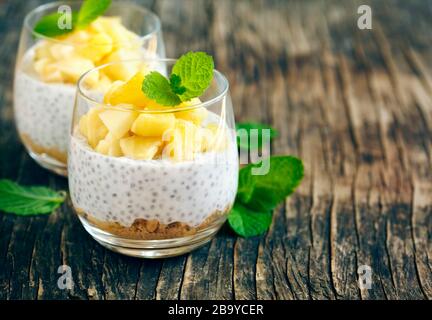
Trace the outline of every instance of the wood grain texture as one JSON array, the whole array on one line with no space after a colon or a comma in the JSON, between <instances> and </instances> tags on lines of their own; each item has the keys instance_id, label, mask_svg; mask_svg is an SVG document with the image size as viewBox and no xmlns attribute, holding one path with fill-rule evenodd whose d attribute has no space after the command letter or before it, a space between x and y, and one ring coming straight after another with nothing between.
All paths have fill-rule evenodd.
<instances>
[{"instance_id":1,"label":"wood grain texture","mask_svg":"<svg viewBox=\"0 0 432 320\"><path fill-rule=\"evenodd\" d=\"M152 0L138 2L152 9L161 17L168 56L174 57L189 50L204 50L214 55L217 67L229 78L237 121L253 120L271 123L281 134L273 143L273 154L296 154L304 160L306 176L298 191L275 210L272 227L266 235L250 239L237 238L225 227L211 243L185 256L157 261L133 259L107 251L90 238L74 215L69 201L49 217L29 218L0 214L0 299L381 299L432 299L432 51L431 26L432 2L420 0L351 1L215 0ZM13 120L12 99L13 68L19 34L17 21L22 21L26 12L44 1L0 1L0 166L0 178L9 178L25 184L43 184L58 189L67 189L67 181L40 168L28 157L18 139ZM360 4L369 4L373 11L373 30L357 29L357 9ZM64 263L72 268L74 283L73 290L59 290L57 268ZM372 268L372 289L359 289L357 268L365 264Z\"/></svg>"}]
</instances>

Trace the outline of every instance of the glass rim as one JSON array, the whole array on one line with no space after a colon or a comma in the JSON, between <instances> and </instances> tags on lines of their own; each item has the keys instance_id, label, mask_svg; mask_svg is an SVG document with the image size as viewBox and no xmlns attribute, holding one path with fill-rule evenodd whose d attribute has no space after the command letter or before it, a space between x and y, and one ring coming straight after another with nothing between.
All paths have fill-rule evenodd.
<instances>
[{"instance_id":1,"label":"glass rim","mask_svg":"<svg viewBox=\"0 0 432 320\"><path fill-rule=\"evenodd\" d=\"M229 83L226 77L219 71L215 69L213 71L213 82L217 76L222 82L223 88L220 93L219 93L210 99L203 102L197 103L182 107L176 107L168 106L161 109L151 109L143 110L134 108L134 106L125 104L126 105L111 105L96 100L88 96L84 91L82 87L82 82L84 82L85 77L89 75L90 73L106 67L112 65L127 62L163 62L174 63L179 59L167 58L145 58L141 59L120 60L101 65L91 69L82 74L78 80L77 85L77 96L79 95L90 102L109 109L128 111L134 110L139 113L153 114L160 113L172 113L184 111L188 111L202 107L206 108L215 103L223 99L227 94L229 90Z\"/></svg>"},{"instance_id":2,"label":"glass rim","mask_svg":"<svg viewBox=\"0 0 432 320\"><path fill-rule=\"evenodd\" d=\"M37 39L42 39L53 42L68 45L74 46L78 43L71 43L67 41L61 40L54 37L44 35L35 31L34 30L29 21L32 16L43 11L57 7L63 4L77 4L82 3L82 1L74 0L67 0L63 1L58 1L46 3L38 6L27 13L24 19L23 25L27 32L31 34ZM124 1L116 0L110 5L116 4L120 4L126 7L130 7L143 13L151 16L155 21L155 25L154 30L144 35L138 35L138 40L143 41L151 37L161 31L161 23L160 19L157 14L150 10L133 2L126 0Z\"/></svg>"}]
</instances>

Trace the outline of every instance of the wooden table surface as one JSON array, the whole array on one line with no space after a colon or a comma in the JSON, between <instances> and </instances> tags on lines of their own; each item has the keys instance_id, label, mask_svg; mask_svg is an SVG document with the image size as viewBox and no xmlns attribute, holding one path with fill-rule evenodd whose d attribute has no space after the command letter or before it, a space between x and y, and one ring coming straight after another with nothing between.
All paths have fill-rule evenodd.
<instances>
[{"instance_id":1,"label":"wooden table surface","mask_svg":"<svg viewBox=\"0 0 432 320\"><path fill-rule=\"evenodd\" d=\"M0 214L0 299L306 299L432 299L432 38L432 1L409 1L303 1L165 0L141 2L161 16L168 56L177 56L189 50L204 50L214 55L217 67L229 77L237 121L253 120L270 123L281 133L273 145L273 154L296 154L304 160L306 176L299 190L275 211L272 228L265 236L249 239L237 238L225 227L212 242L188 255L162 260L140 260L119 255L106 250L90 238L73 213L69 201L52 215L29 218ZM0 178L9 178L24 184L40 184L59 189L67 189L67 181L40 168L26 154L18 138L13 120L12 97L12 79L20 27L25 14L41 1L0 1ZM357 9L360 4L370 4L373 14L372 30L357 29ZM57 267L63 264L70 265L74 282L73 290L59 290ZM359 289L357 270L361 265L370 265L372 272L372 289Z\"/></svg>"}]
</instances>

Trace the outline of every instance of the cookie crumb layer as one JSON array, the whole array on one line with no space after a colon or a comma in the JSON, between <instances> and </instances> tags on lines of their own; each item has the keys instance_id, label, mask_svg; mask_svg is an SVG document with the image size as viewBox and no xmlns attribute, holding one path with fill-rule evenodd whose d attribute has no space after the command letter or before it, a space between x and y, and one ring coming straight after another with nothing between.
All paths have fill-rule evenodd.
<instances>
[{"instance_id":1,"label":"cookie crumb layer","mask_svg":"<svg viewBox=\"0 0 432 320\"><path fill-rule=\"evenodd\" d=\"M66 164L67 162L67 153L63 152L60 150L53 147L51 148L44 147L40 145L39 145L32 140L29 135L25 134L22 133L20 136L25 146L33 152L39 155L44 154L48 155L49 156L62 163Z\"/></svg>"},{"instance_id":2,"label":"cookie crumb layer","mask_svg":"<svg viewBox=\"0 0 432 320\"><path fill-rule=\"evenodd\" d=\"M76 208L77 214L88 221L92 225L97 228L104 231L117 236L135 240L158 240L178 238L193 235L206 228L223 217L227 215L231 208L230 205L225 211L217 211L212 214L198 226L194 227L182 222L173 222L169 224L165 224L161 223L157 220L135 219L131 226L124 226L117 222L107 221L102 221L91 216L80 209Z\"/></svg>"}]
</instances>

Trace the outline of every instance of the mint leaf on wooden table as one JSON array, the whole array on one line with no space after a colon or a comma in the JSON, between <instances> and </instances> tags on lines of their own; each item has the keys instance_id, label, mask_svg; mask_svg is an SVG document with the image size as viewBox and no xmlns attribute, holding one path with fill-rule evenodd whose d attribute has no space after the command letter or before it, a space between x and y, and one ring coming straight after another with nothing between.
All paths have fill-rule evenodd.
<instances>
[{"instance_id":1,"label":"mint leaf on wooden table","mask_svg":"<svg viewBox=\"0 0 432 320\"><path fill-rule=\"evenodd\" d=\"M182 102L191 100L193 98L201 96L210 85L213 78L214 63L212 57L203 52L189 52L179 58L173 67L171 75L168 79L158 72L154 71L147 75L143 81L142 90L145 95L159 104L166 106L174 106L178 105Z\"/></svg>"},{"instance_id":2,"label":"mint leaf on wooden table","mask_svg":"<svg viewBox=\"0 0 432 320\"><path fill-rule=\"evenodd\" d=\"M66 193L62 191L55 191L46 187L38 186L22 186L10 180L2 179L0 182L0 210L6 212L24 216L29 215L44 214L51 213L63 203L66 197Z\"/></svg>"},{"instance_id":3,"label":"mint leaf on wooden table","mask_svg":"<svg viewBox=\"0 0 432 320\"><path fill-rule=\"evenodd\" d=\"M81 6L78 14L76 27L81 28L85 27L93 21L100 16L108 9L111 4L111 0L85 0Z\"/></svg>"},{"instance_id":4,"label":"mint leaf on wooden table","mask_svg":"<svg viewBox=\"0 0 432 320\"><path fill-rule=\"evenodd\" d=\"M228 221L232 229L238 234L244 237L248 237L258 235L266 231L270 225L271 221L271 213L273 209L295 190L300 183L304 175L304 170L302 162L297 158L290 156L272 156L270 159L270 171L265 175L252 175L252 168L260 166L257 164L251 164L241 169L239 173L239 183L236 200L233 208L228 217ZM249 226L254 223L260 224L254 228ZM263 227L267 224L267 228Z\"/></svg>"},{"instance_id":5,"label":"mint leaf on wooden table","mask_svg":"<svg viewBox=\"0 0 432 320\"><path fill-rule=\"evenodd\" d=\"M254 122L242 122L236 124L236 130L240 130L242 129L247 130L249 138L251 135L251 130L254 129L258 130L258 138L256 142L255 139L248 139L248 142L246 143L241 139L239 135L237 135L237 142L240 149L247 150L256 150L262 148L262 140L263 130L266 129L270 130L270 140L278 136L278 131L272 127L268 125L260 123Z\"/></svg>"},{"instance_id":6,"label":"mint leaf on wooden table","mask_svg":"<svg viewBox=\"0 0 432 320\"><path fill-rule=\"evenodd\" d=\"M272 211L262 212L258 212L250 209L244 206L240 203L236 202L230 213L228 217L228 221L232 229L239 235L243 237L248 237L258 235L263 233L268 230L271 224L272 220Z\"/></svg>"},{"instance_id":7,"label":"mint leaf on wooden table","mask_svg":"<svg viewBox=\"0 0 432 320\"><path fill-rule=\"evenodd\" d=\"M238 181L243 184L239 189L237 196L241 202L258 211L272 210L289 195L292 193L299 184L304 175L302 162L298 158L290 156L272 156L270 159L270 169L268 173L264 175L252 175L251 171L253 167L259 167L259 165L252 164L245 167L240 170L240 176L250 176L244 185L245 177Z\"/></svg>"}]
</instances>

